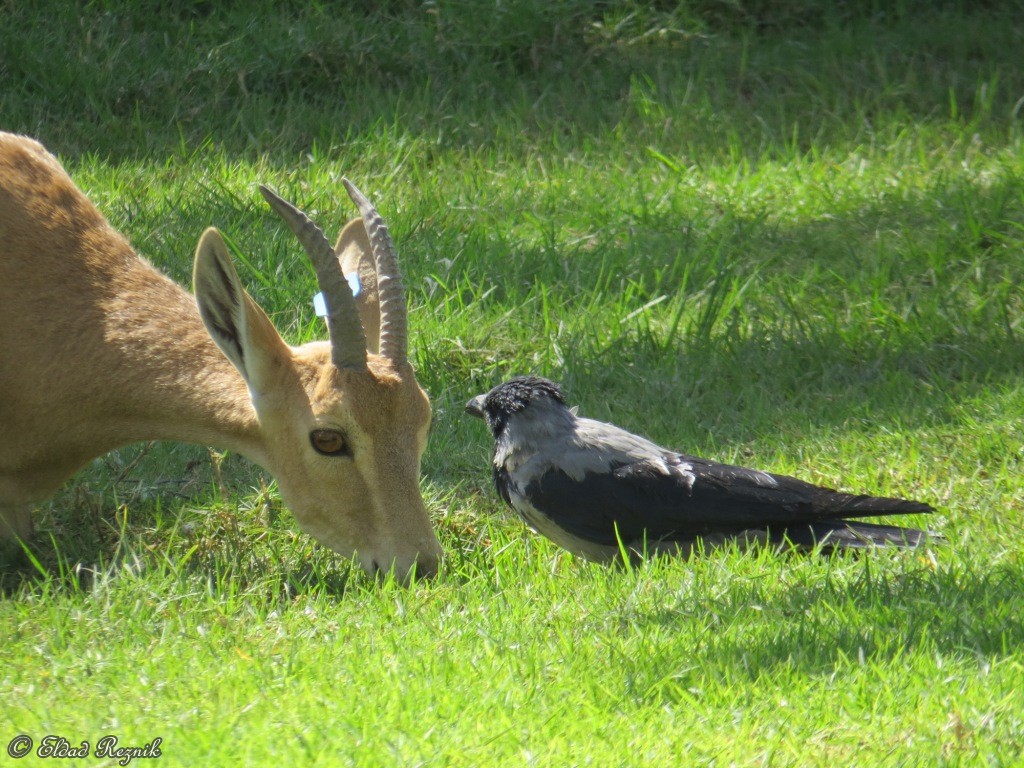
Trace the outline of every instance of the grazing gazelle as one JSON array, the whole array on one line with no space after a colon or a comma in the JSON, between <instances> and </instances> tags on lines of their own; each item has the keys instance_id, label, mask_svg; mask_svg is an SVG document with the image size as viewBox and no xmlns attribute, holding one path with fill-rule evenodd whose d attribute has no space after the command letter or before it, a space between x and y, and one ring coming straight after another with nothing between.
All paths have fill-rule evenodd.
<instances>
[{"instance_id":1,"label":"grazing gazelle","mask_svg":"<svg viewBox=\"0 0 1024 768\"><path fill-rule=\"evenodd\" d=\"M0 132L0 539L27 538L32 532L31 511L88 461L128 442L178 439L237 451L271 471L302 529L336 552L355 556L368 573L433 575L442 554L418 487L420 462L427 440L431 409L408 360L405 295L390 234L373 205L346 180L345 185L363 217L348 222L334 247L304 214L264 187L262 193L299 239L313 262L326 305L330 341L290 347L241 284L220 234L212 227L203 233L194 256L194 297L139 257L76 186L57 160L34 140ZM356 299L342 271L360 273L361 288Z\"/></svg>"}]
</instances>

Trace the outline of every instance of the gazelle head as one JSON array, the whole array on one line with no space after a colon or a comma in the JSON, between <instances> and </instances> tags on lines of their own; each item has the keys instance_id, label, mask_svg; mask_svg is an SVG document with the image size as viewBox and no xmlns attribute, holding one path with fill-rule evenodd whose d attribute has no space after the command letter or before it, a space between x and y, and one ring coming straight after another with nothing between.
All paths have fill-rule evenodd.
<instances>
[{"instance_id":1,"label":"gazelle head","mask_svg":"<svg viewBox=\"0 0 1024 768\"><path fill-rule=\"evenodd\" d=\"M393 569L398 577L434 575L442 554L419 490L420 459L426 446L431 414L429 399L417 383L407 355L407 305L394 247L385 223L370 202L346 179L343 183L362 214L347 224L333 249L321 229L302 212L264 186L261 193L298 238L313 263L326 306L329 342L315 342L292 348L284 342L265 313L244 290L218 231L209 228L200 240L195 257L194 280L197 303L209 335L246 381L249 402L239 406L253 410L256 422L247 450L276 477L283 498L303 530L336 552L356 557L366 572L376 575ZM343 272L357 271L363 284L356 298Z\"/></svg>"}]
</instances>

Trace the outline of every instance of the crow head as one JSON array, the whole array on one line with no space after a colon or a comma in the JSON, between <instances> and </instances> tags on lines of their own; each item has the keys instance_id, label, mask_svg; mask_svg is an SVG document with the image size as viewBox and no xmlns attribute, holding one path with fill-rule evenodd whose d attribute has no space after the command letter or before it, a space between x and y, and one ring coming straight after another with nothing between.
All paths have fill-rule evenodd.
<instances>
[{"instance_id":1,"label":"crow head","mask_svg":"<svg viewBox=\"0 0 1024 768\"><path fill-rule=\"evenodd\" d=\"M566 408L564 397L558 385L548 380L533 376L520 376L511 379L493 388L487 393L472 398L466 405L467 412L474 416L484 419L493 436L497 438L502 434L511 416L524 411L531 404L546 401L549 405L562 409Z\"/></svg>"}]
</instances>

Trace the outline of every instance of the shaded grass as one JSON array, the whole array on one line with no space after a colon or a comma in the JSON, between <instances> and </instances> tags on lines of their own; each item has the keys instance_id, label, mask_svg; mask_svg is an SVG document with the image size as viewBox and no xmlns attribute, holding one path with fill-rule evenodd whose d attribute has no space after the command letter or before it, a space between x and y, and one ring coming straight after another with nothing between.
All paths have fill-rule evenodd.
<instances>
[{"instance_id":1,"label":"shaded grass","mask_svg":"<svg viewBox=\"0 0 1024 768\"><path fill-rule=\"evenodd\" d=\"M661 765L681 759L719 765L1013 765L1021 759L1022 472L1024 179L1018 101L1023 93L1018 5L877 8L854 3L826 13L820 4L499 4L379 4L375 6L165 4L129 9L117 3L8 5L0 32L0 110L6 126L39 135L64 158L78 183L142 252L184 283L197 237L212 222L230 238L245 283L291 342L323 335L310 305L314 276L254 190L266 181L313 212L333 234L352 213L339 176L358 178L390 221L410 290L415 367L436 408L422 487L449 557L438 581L406 590L374 584L296 532L269 476L236 458L189 446L134 446L99 460L41 509L36 563L1 573L0 721L28 734L64 733L72 743L114 731L125 744L163 738L167 764ZM928 553L818 559L729 552L624 571L587 566L527 532L500 508L489 485L486 436L461 414L466 399L521 371L558 378L581 409L682 449L846 488L932 500L940 514L907 522L936 527L950 542Z\"/></svg>"},{"instance_id":2,"label":"shaded grass","mask_svg":"<svg viewBox=\"0 0 1024 768\"><path fill-rule=\"evenodd\" d=\"M950 119L986 133L1001 133L1020 115L1015 77L1021 33L1014 22L1020 3L1001 3L986 9L951 2L938 9L908 2L880 13L861 3L821 13L821 4L619 3L454 0L436 3L358 5L261 2L254 4L156 3L150 8L95 2L79 7L57 2L7 5L2 37L0 106L8 127L38 135L63 154L144 157L195 146L212 137L230 153L296 155L341 144L361 152L391 132L425 141L433 153L493 146L530 148L536 143L558 143L561 156L584 153L608 131L641 149L662 139L678 144L689 163L756 158L768 149L818 151L852 142L888 144L895 136ZM739 12L740 19L718 18L700 5ZM774 25L785 25L785 34L764 33Z\"/></svg>"}]
</instances>

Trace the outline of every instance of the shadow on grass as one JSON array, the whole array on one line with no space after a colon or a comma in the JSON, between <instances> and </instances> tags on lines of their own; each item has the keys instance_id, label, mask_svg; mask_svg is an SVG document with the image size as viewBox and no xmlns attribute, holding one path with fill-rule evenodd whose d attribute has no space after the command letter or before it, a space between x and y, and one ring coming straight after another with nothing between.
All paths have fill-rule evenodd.
<instances>
[{"instance_id":1,"label":"shadow on grass","mask_svg":"<svg viewBox=\"0 0 1024 768\"><path fill-rule=\"evenodd\" d=\"M664 358L650 359L637 344L627 352L611 352L618 368L629 372L610 377L600 369L602 357L586 354L564 366L572 374L567 396L586 416L611 421L661 442L682 439L717 447L740 445L773 433L789 438L847 428L905 434L962 422L965 417L963 404L985 396L992 397L993 414L974 414L982 421L1006 422L1013 413L998 413L1000 396L1018 389L1024 374L1024 343L985 339L964 332L934 345L924 341L905 342L898 348L852 346L835 336L812 341L748 339L727 349L700 348L683 351L666 364ZM992 443L993 457L1013 460L1014 446L1000 443L999 432L973 436ZM694 450L684 445L670 445L679 450ZM658 402L653 412L648 404Z\"/></svg>"},{"instance_id":2,"label":"shadow on grass","mask_svg":"<svg viewBox=\"0 0 1024 768\"><path fill-rule=\"evenodd\" d=\"M534 329L535 348L511 356L546 361L530 370L512 362L487 383L475 371L495 366L485 355L503 344L502 328L484 328L491 346L468 343L481 351L434 349L438 359L421 359L421 379L432 392L452 388L455 404L515 373L542 373L560 381L584 414L651 434L694 434L711 428L726 443L782 425L794 429L843 425L852 420L914 428L946 424L974 397L1012 392L1024 378L1024 334L1019 317L1024 308L1024 264L1018 256L1024 245L1024 179L1009 177L993 181L959 182L939 191L837 211L826 218L787 225L740 217L700 223L701 235L685 234L690 224L666 213L622 222L622 233L602 232L599 269L589 249L554 255L548 248L516 247L504 256L501 280L470 274L466 282L496 286L488 302L508 303L510 315L536 285L550 286L544 298L554 307L551 320L525 310L515 322ZM605 294L612 313L591 321L587 303ZM880 231L892 232L884 245L878 240ZM649 248L626 241L640 238Z\"/></svg>"},{"instance_id":3,"label":"shadow on grass","mask_svg":"<svg viewBox=\"0 0 1024 768\"><path fill-rule=\"evenodd\" d=\"M878 14L855 7L787 22L783 9L764 10L761 19L745 19L738 3L735 19L717 2L693 13L693 3L625 4L618 19L613 4L526 2L503 4L466 2L452 8L393 3L371 8L264 2L250 8L189 3L157 6L110 2L83 9L52 2L27 4L10 13L0 47L8 51L0 76L5 78L7 128L36 134L67 158L97 153L114 161L172 156L211 137L233 157L270 153L288 164L312 146L345 145L354 137L396 130L443 148L463 149L501 143L514 147L554 136L573 141L613 130L627 113L661 136L673 121L694 137L687 145L697 156L722 152L721 134L736 134L753 153L767 143L826 146L847 141L888 111L900 115L904 126L953 112L967 119L1009 114L1018 95L1014 6L981 8L965 3L939 11L924 4ZM682 104L667 122L663 104ZM992 85L979 99L979 85Z\"/></svg>"},{"instance_id":4,"label":"shadow on grass","mask_svg":"<svg viewBox=\"0 0 1024 768\"><path fill-rule=\"evenodd\" d=\"M685 660L676 653L656 650L624 673L636 698L661 702L683 698L688 687L703 687L709 675L756 679L773 677L782 669L809 676L831 675L852 664L884 667L917 654L945 659L973 659L982 664L1017 653L1024 639L1024 567L1019 563L1001 563L984 571L965 566L923 568L909 572L874 572L866 562L860 576L847 581L830 577L814 585L788 585L781 590L738 585L719 601L688 593L678 606L630 615L629 622L641 630L655 626L673 633L693 632L693 626L706 627L695 645L688 648Z\"/></svg>"},{"instance_id":5,"label":"shadow on grass","mask_svg":"<svg viewBox=\"0 0 1024 768\"><path fill-rule=\"evenodd\" d=\"M91 593L100 583L143 576L150 580L150 590L168 580L191 592L196 590L228 605L241 595L265 605L285 604L302 595L321 595L341 599L355 581L361 583L362 577L351 564L326 553L315 553L311 556L278 558L262 552L253 542L244 542L196 555L196 551L170 553L165 558L154 552L161 545L136 542L136 546L106 546L86 552L79 546L64 548L51 542L32 541L28 552L0 555L0 598L7 599L31 594L49 597Z\"/></svg>"},{"instance_id":6,"label":"shadow on grass","mask_svg":"<svg viewBox=\"0 0 1024 768\"><path fill-rule=\"evenodd\" d=\"M359 568L290 528L290 513L282 510L274 496L246 497L254 508L246 508L235 496L230 504L222 499L235 488L265 488L262 469L236 455L218 455L215 469L206 448L167 443L133 445L111 453L84 473L89 483L69 482L37 515L37 532L27 547L8 547L0 551L0 596L88 593L100 582L148 575L156 582L186 582L188 589L226 598L250 591L267 600L287 600L303 594L343 595Z\"/></svg>"}]
</instances>

